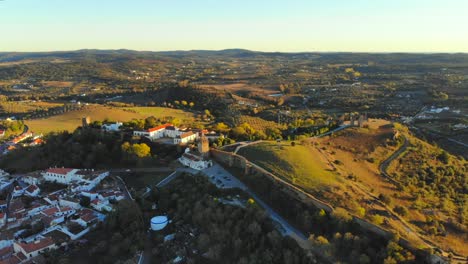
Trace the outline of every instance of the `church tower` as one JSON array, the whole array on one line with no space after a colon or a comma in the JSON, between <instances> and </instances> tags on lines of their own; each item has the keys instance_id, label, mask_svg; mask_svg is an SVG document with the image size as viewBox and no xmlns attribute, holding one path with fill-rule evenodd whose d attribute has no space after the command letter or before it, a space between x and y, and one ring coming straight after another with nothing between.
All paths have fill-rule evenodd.
<instances>
[{"instance_id":1,"label":"church tower","mask_svg":"<svg viewBox=\"0 0 468 264\"><path fill-rule=\"evenodd\" d=\"M207 158L209 155L209 140L201 133L200 139L198 143L198 152L205 158Z\"/></svg>"}]
</instances>

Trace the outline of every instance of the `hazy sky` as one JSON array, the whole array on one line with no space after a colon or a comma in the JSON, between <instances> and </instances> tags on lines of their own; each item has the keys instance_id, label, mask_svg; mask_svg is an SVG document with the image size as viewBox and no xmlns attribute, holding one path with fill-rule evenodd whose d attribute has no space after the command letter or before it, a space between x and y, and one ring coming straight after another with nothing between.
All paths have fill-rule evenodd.
<instances>
[{"instance_id":1,"label":"hazy sky","mask_svg":"<svg viewBox=\"0 0 468 264\"><path fill-rule=\"evenodd\" d=\"M32 51L71 50L89 48L103 49L174 50L242 48L265 51L356 51L379 52L399 51L406 52L468 52L468 0L242 0L21 0L0 0L0 51Z\"/></svg>"}]
</instances>

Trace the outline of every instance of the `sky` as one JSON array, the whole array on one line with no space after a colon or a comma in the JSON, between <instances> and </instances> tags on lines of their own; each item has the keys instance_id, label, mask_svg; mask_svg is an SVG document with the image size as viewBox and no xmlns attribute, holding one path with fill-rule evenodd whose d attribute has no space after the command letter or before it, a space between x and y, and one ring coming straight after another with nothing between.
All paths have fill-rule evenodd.
<instances>
[{"instance_id":1,"label":"sky","mask_svg":"<svg viewBox=\"0 0 468 264\"><path fill-rule=\"evenodd\" d=\"M240 48L261 51L297 52L301 51L348 52L468 52L468 0L255 0L48 0L0 0L0 51L45 51L91 49L125 49L154 51L202 49L213 50Z\"/></svg>"}]
</instances>

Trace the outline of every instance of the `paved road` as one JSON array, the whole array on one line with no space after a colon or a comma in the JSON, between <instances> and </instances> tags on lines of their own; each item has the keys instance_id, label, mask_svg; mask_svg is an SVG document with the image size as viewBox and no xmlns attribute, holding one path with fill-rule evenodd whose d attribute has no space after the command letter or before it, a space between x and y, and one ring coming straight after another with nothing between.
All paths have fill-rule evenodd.
<instances>
[{"instance_id":1,"label":"paved road","mask_svg":"<svg viewBox=\"0 0 468 264\"><path fill-rule=\"evenodd\" d=\"M320 138L331 134L345 129L353 126L349 125L343 125L341 126L340 126L328 132L315 136L315 137Z\"/></svg>"}]
</instances>

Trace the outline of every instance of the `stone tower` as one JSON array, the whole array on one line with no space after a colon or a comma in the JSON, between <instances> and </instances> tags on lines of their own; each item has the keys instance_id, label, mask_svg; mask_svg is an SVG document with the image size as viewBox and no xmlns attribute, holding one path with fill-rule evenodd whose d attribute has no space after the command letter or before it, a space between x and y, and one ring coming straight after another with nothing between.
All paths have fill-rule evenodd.
<instances>
[{"instance_id":1,"label":"stone tower","mask_svg":"<svg viewBox=\"0 0 468 264\"><path fill-rule=\"evenodd\" d=\"M209 156L209 140L202 134L201 133L200 139L198 143L198 152L205 158Z\"/></svg>"},{"instance_id":2,"label":"stone tower","mask_svg":"<svg viewBox=\"0 0 468 264\"><path fill-rule=\"evenodd\" d=\"M91 122L91 120L89 116L85 116L87 117L83 117L82 120L82 127L88 127Z\"/></svg>"}]
</instances>

